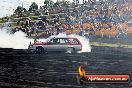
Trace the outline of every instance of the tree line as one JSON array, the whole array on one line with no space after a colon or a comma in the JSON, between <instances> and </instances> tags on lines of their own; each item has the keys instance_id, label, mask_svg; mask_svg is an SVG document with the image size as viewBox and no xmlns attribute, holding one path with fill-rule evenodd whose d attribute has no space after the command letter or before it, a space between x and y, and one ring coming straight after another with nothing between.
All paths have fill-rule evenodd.
<instances>
[{"instance_id":1,"label":"tree line","mask_svg":"<svg viewBox=\"0 0 132 88\"><path fill-rule=\"evenodd\" d=\"M54 8L63 6L67 6L71 4L69 1L63 0L58 0L55 2L52 0L45 0L44 3L43 7L44 6L46 8ZM37 4L38 3L32 2L32 4L30 5L28 10L22 6L18 6L14 12L16 15L21 16L22 16L23 11L24 12L31 11L29 12L33 11L37 11L39 7Z\"/></svg>"}]
</instances>

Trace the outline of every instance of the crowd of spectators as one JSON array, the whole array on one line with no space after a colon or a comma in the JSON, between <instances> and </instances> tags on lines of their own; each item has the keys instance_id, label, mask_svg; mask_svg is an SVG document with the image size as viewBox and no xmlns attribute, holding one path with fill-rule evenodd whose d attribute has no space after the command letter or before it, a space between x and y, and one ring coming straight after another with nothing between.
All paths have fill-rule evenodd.
<instances>
[{"instance_id":1,"label":"crowd of spectators","mask_svg":"<svg viewBox=\"0 0 132 88\"><path fill-rule=\"evenodd\" d=\"M27 33L28 36L32 36L33 33L36 36L42 35L46 36L49 35L57 34L61 32L65 32L68 34L75 33L75 34L91 36L90 35L105 37L103 36L114 37L118 37L122 36L126 37L127 34L132 34L132 29L131 31L132 25L132 2L120 2L120 3L105 1L96 2L95 0L90 0L86 1L82 4L80 4L67 7L69 8L60 7L59 10L63 11L64 13L63 19L64 18L62 21L60 16L61 15L56 15L50 18L52 19L51 21L49 20L45 17L43 15L40 17L41 21L37 22L33 22L33 20L29 18L25 18L23 22L21 24L21 28L15 28L21 30L26 33ZM46 14L50 15L50 13L54 10L54 12L57 12L56 14L58 14L57 8L56 10L53 9L51 10L49 12L47 8L46 10ZM19 21L18 24L20 24Z\"/></svg>"},{"instance_id":2,"label":"crowd of spectators","mask_svg":"<svg viewBox=\"0 0 132 88\"><path fill-rule=\"evenodd\" d=\"M83 33L87 31L88 31L89 34L91 32L89 31L93 31L91 33L95 35L96 36L98 35L104 37L104 36L113 37L117 37L117 38L121 36L126 37L127 34L131 34L132 33L131 29L132 23L132 3L126 2L119 3L103 2L103 1L99 3L92 2L90 3L86 3L85 5L81 6L72 13L69 16L69 12L66 18L66 22L68 25L72 25L73 29L77 31L79 32L77 33Z\"/></svg>"}]
</instances>

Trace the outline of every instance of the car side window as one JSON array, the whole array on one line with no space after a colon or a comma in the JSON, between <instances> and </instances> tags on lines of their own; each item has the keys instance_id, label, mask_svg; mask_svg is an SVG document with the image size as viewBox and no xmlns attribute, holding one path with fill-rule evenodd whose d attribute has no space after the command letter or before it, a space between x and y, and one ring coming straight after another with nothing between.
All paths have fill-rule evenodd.
<instances>
[{"instance_id":1,"label":"car side window","mask_svg":"<svg viewBox=\"0 0 132 88\"><path fill-rule=\"evenodd\" d=\"M60 42L58 43L63 44L67 44L68 42L68 40L66 39L60 39Z\"/></svg>"},{"instance_id":2,"label":"car side window","mask_svg":"<svg viewBox=\"0 0 132 88\"><path fill-rule=\"evenodd\" d=\"M51 39L50 42L52 44L59 44L59 39Z\"/></svg>"}]
</instances>

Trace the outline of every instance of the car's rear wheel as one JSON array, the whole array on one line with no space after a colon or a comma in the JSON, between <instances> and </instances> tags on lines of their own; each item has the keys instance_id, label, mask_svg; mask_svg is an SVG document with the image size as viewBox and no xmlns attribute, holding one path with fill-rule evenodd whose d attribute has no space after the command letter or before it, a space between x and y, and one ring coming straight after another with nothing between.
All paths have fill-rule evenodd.
<instances>
[{"instance_id":1,"label":"car's rear wheel","mask_svg":"<svg viewBox=\"0 0 132 88\"><path fill-rule=\"evenodd\" d=\"M66 53L75 53L75 49L73 48L67 48Z\"/></svg>"},{"instance_id":2,"label":"car's rear wheel","mask_svg":"<svg viewBox=\"0 0 132 88\"><path fill-rule=\"evenodd\" d=\"M36 52L37 54L41 54L45 53L45 51L43 47L36 47L35 53Z\"/></svg>"}]
</instances>

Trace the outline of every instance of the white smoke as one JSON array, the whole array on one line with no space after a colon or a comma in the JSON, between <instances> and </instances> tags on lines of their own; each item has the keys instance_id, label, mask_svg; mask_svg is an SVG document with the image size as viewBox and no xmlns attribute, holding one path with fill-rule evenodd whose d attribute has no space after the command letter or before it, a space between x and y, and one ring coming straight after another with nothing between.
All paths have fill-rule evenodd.
<instances>
[{"instance_id":1,"label":"white smoke","mask_svg":"<svg viewBox=\"0 0 132 88\"><path fill-rule=\"evenodd\" d=\"M89 39L83 36L78 36L80 35L71 34L73 35L69 35L69 37L73 37L76 38L81 42L82 46L82 51L81 51L78 53L85 52L91 52L91 47L89 41Z\"/></svg>"},{"instance_id":2,"label":"white smoke","mask_svg":"<svg viewBox=\"0 0 132 88\"><path fill-rule=\"evenodd\" d=\"M7 30L1 29L0 30L0 47L3 48L7 48L20 49L27 49L30 42L30 41L34 41L32 39L28 39L26 36L26 34L20 31L15 33L16 34L11 34L7 33Z\"/></svg>"},{"instance_id":3,"label":"white smoke","mask_svg":"<svg viewBox=\"0 0 132 88\"><path fill-rule=\"evenodd\" d=\"M7 33L7 30L2 30L4 29L0 30L0 47L2 48L6 48L21 49L27 49L29 44L30 44L30 40L33 44L33 39L28 39L26 36L26 34L20 31L15 33L16 34L11 34ZM38 41L43 41L44 42L54 37L73 37L79 39L82 45L82 51L79 52L91 52L91 48L89 43L89 39L86 38L78 35L73 34L69 35L67 35L64 33L59 33L61 34L50 36L49 38L45 39L41 39Z\"/></svg>"}]
</instances>

